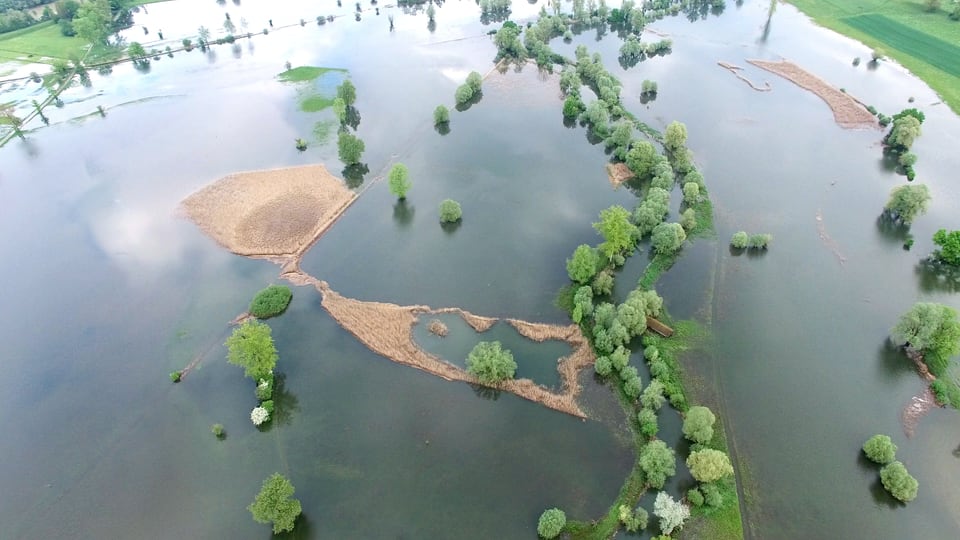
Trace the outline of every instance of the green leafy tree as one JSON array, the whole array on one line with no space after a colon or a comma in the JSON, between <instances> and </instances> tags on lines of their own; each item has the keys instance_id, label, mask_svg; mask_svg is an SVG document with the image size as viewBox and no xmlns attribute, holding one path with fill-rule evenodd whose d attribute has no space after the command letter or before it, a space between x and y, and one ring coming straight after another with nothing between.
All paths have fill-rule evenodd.
<instances>
[{"instance_id":1,"label":"green leafy tree","mask_svg":"<svg viewBox=\"0 0 960 540\"><path fill-rule=\"evenodd\" d=\"M539 518L537 530L540 537L548 540L556 538L560 533L566 524L566 514L561 510L554 507L543 512Z\"/></svg>"},{"instance_id":2,"label":"green leafy tree","mask_svg":"<svg viewBox=\"0 0 960 540\"><path fill-rule=\"evenodd\" d=\"M889 464L895 460L895 454L898 447L894 444L889 436L881 434L876 434L866 441L862 448L867 458L876 463L883 465Z\"/></svg>"},{"instance_id":3,"label":"green leafy tree","mask_svg":"<svg viewBox=\"0 0 960 540\"><path fill-rule=\"evenodd\" d=\"M903 502L909 502L916 498L918 490L918 483L916 479L911 476L903 464L898 461L894 462L882 468L880 472L881 482L885 489L895 498Z\"/></svg>"},{"instance_id":4,"label":"green leafy tree","mask_svg":"<svg viewBox=\"0 0 960 540\"><path fill-rule=\"evenodd\" d=\"M356 98L356 89L352 82L348 79L346 79L337 88L337 97L341 98L348 107L354 105Z\"/></svg>"},{"instance_id":5,"label":"green leafy tree","mask_svg":"<svg viewBox=\"0 0 960 540\"><path fill-rule=\"evenodd\" d=\"M676 152L679 150L684 148L687 138L687 132L685 124L673 120L666 128L664 135L664 147L671 152Z\"/></svg>"},{"instance_id":6,"label":"green leafy tree","mask_svg":"<svg viewBox=\"0 0 960 540\"><path fill-rule=\"evenodd\" d=\"M649 516L645 509L639 507L632 511L628 505L623 504L618 507L618 516L620 521L624 526L628 532L634 533L641 531L647 527Z\"/></svg>"},{"instance_id":7,"label":"green leafy tree","mask_svg":"<svg viewBox=\"0 0 960 540\"><path fill-rule=\"evenodd\" d=\"M485 385L494 385L514 377L517 365L510 351L502 348L499 341L480 342L471 350L466 361L467 371Z\"/></svg>"},{"instance_id":8,"label":"green leafy tree","mask_svg":"<svg viewBox=\"0 0 960 540\"><path fill-rule=\"evenodd\" d=\"M563 107L563 117L570 119L575 119L586 109L579 95L568 95L565 99Z\"/></svg>"},{"instance_id":9,"label":"green leafy tree","mask_svg":"<svg viewBox=\"0 0 960 540\"><path fill-rule=\"evenodd\" d=\"M653 167L657 162L658 154L655 148L650 142L644 141L635 141L630 148L625 157L625 162L632 172L642 179L644 179L652 176Z\"/></svg>"},{"instance_id":10,"label":"green leafy tree","mask_svg":"<svg viewBox=\"0 0 960 540\"><path fill-rule=\"evenodd\" d=\"M441 223L453 223L459 221L462 216L462 210L460 205L458 202L451 199L446 199L440 203L439 210Z\"/></svg>"},{"instance_id":11,"label":"green leafy tree","mask_svg":"<svg viewBox=\"0 0 960 540\"><path fill-rule=\"evenodd\" d=\"M471 71L468 75L465 83L473 89L474 93L482 92L482 85L483 79L481 75L475 71Z\"/></svg>"},{"instance_id":12,"label":"green leafy tree","mask_svg":"<svg viewBox=\"0 0 960 540\"><path fill-rule=\"evenodd\" d=\"M731 475L735 472L727 454L721 451L713 449L704 449L691 453L686 462L689 469L693 477L700 482L713 482Z\"/></svg>"},{"instance_id":13,"label":"green leafy tree","mask_svg":"<svg viewBox=\"0 0 960 540\"><path fill-rule=\"evenodd\" d=\"M599 250L607 259L612 259L615 254L620 254L625 251L633 248L638 234L637 229L630 221L630 214L623 206L615 205L601 211L599 222L593 224L594 228L602 235L605 241L599 245Z\"/></svg>"},{"instance_id":14,"label":"green leafy tree","mask_svg":"<svg viewBox=\"0 0 960 540\"><path fill-rule=\"evenodd\" d=\"M455 100L458 105L465 105L473 99L475 92L473 88L467 84L463 84L456 89L455 96Z\"/></svg>"},{"instance_id":15,"label":"green leafy tree","mask_svg":"<svg viewBox=\"0 0 960 540\"><path fill-rule=\"evenodd\" d=\"M931 200L928 188L922 184L914 185L903 185L893 188L890 193L890 197L884 209L890 217L907 225L911 224L916 217L925 213Z\"/></svg>"},{"instance_id":16,"label":"green leafy tree","mask_svg":"<svg viewBox=\"0 0 960 540\"><path fill-rule=\"evenodd\" d=\"M599 256L597 250L586 244L581 244L574 252L572 258L568 259L566 263L567 272L571 280L581 284L586 284L590 282L596 274L599 266Z\"/></svg>"},{"instance_id":17,"label":"green leafy tree","mask_svg":"<svg viewBox=\"0 0 960 540\"><path fill-rule=\"evenodd\" d=\"M649 438L654 436L657 434L658 428L656 412L650 409L642 408L638 414L638 421L641 434Z\"/></svg>"},{"instance_id":18,"label":"green leafy tree","mask_svg":"<svg viewBox=\"0 0 960 540\"><path fill-rule=\"evenodd\" d=\"M80 5L72 22L73 28L77 36L93 44L104 44L112 31L112 25L113 21L110 6L107 0L91 0Z\"/></svg>"},{"instance_id":19,"label":"green leafy tree","mask_svg":"<svg viewBox=\"0 0 960 540\"><path fill-rule=\"evenodd\" d=\"M939 261L953 266L960 266L960 230L947 231L946 229L940 229L933 235L933 243L939 247L933 254L934 258Z\"/></svg>"},{"instance_id":20,"label":"green leafy tree","mask_svg":"<svg viewBox=\"0 0 960 540\"><path fill-rule=\"evenodd\" d=\"M772 235L768 234L755 234L750 236L749 243L749 248L760 249L767 249L769 244L772 240Z\"/></svg>"},{"instance_id":21,"label":"green leafy tree","mask_svg":"<svg viewBox=\"0 0 960 540\"><path fill-rule=\"evenodd\" d=\"M494 42L498 50L498 58L505 58L517 61L521 61L526 59L528 53L523 43L520 38L521 30L519 26L512 21L505 21L501 29L497 31L494 37Z\"/></svg>"},{"instance_id":22,"label":"green leafy tree","mask_svg":"<svg viewBox=\"0 0 960 540\"><path fill-rule=\"evenodd\" d=\"M891 129L885 139L885 143L895 151L901 153L909 151L915 141L921 134L921 121L916 117L912 115L906 115L898 118L894 118Z\"/></svg>"},{"instance_id":23,"label":"green leafy tree","mask_svg":"<svg viewBox=\"0 0 960 540\"><path fill-rule=\"evenodd\" d=\"M957 319L957 312L948 306L936 303L919 302L915 304L908 312L901 316L897 324L891 331L891 341L896 345L920 352L931 372L938 376L942 375L946 370L949 358L960 353L960 323Z\"/></svg>"},{"instance_id":24,"label":"green leafy tree","mask_svg":"<svg viewBox=\"0 0 960 540\"><path fill-rule=\"evenodd\" d=\"M683 186L683 199L685 203L689 205L696 204L700 199L700 186L695 182L686 182Z\"/></svg>"},{"instance_id":25,"label":"green leafy tree","mask_svg":"<svg viewBox=\"0 0 960 540\"><path fill-rule=\"evenodd\" d=\"M341 161L348 165L353 165L359 163L362 155L365 149L365 145L362 140L347 131L340 131L338 138L338 151Z\"/></svg>"},{"instance_id":26,"label":"green leafy tree","mask_svg":"<svg viewBox=\"0 0 960 540\"><path fill-rule=\"evenodd\" d=\"M405 199L408 192L412 185L409 179L409 170L405 165L398 163L393 166L390 171L388 177L389 188L391 192L401 200Z\"/></svg>"},{"instance_id":27,"label":"green leafy tree","mask_svg":"<svg viewBox=\"0 0 960 540\"><path fill-rule=\"evenodd\" d=\"M661 489L665 483L667 478L675 474L675 467L676 457L673 449L668 446L661 440L655 440L644 446L640 453L638 460L640 467L644 472L649 486L659 489Z\"/></svg>"},{"instance_id":28,"label":"green leafy tree","mask_svg":"<svg viewBox=\"0 0 960 540\"><path fill-rule=\"evenodd\" d=\"M275 473L265 480L259 493L253 502L247 507L256 522L265 524L272 523L274 534L293 530L296 519L302 511L301 502L293 497L295 489L291 482L279 473Z\"/></svg>"},{"instance_id":29,"label":"green leafy tree","mask_svg":"<svg viewBox=\"0 0 960 540\"><path fill-rule=\"evenodd\" d=\"M713 436L713 427L716 419L715 416L709 408L702 406L694 406L688 410L684 419L682 430L685 437L689 440L696 443L705 444L709 442Z\"/></svg>"},{"instance_id":30,"label":"green leafy tree","mask_svg":"<svg viewBox=\"0 0 960 540\"><path fill-rule=\"evenodd\" d=\"M262 322L249 320L235 328L225 343L228 349L228 362L245 368L245 375L256 381L270 377L278 359L278 354L273 341L270 327Z\"/></svg>"},{"instance_id":31,"label":"green leafy tree","mask_svg":"<svg viewBox=\"0 0 960 540\"><path fill-rule=\"evenodd\" d=\"M434 111L434 121L435 125L440 125L444 124L449 123L450 119L449 109L443 105L438 105Z\"/></svg>"},{"instance_id":32,"label":"green leafy tree","mask_svg":"<svg viewBox=\"0 0 960 540\"><path fill-rule=\"evenodd\" d=\"M657 379L653 379L640 396L640 402L642 407L655 411L660 409L666 401L664 394L665 387L661 381Z\"/></svg>"},{"instance_id":33,"label":"green leafy tree","mask_svg":"<svg viewBox=\"0 0 960 540\"><path fill-rule=\"evenodd\" d=\"M682 226L678 223L661 223L654 228L652 232L652 245L657 254L670 254L676 252L682 245L686 238L686 234Z\"/></svg>"}]
</instances>

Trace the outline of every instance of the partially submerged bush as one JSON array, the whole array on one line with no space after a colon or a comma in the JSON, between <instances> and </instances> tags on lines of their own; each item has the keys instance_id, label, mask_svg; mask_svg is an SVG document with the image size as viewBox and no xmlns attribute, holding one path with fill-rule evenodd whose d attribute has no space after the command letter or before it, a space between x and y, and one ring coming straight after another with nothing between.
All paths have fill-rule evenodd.
<instances>
[{"instance_id":1,"label":"partially submerged bush","mask_svg":"<svg viewBox=\"0 0 960 540\"><path fill-rule=\"evenodd\" d=\"M462 210L460 205L458 202L451 199L442 200L439 209L441 223L453 223L459 221L462 217Z\"/></svg>"},{"instance_id":2,"label":"partially submerged bush","mask_svg":"<svg viewBox=\"0 0 960 540\"><path fill-rule=\"evenodd\" d=\"M221 439L225 437L225 432L223 424L216 423L211 426L211 431L217 439Z\"/></svg>"},{"instance_id":3,"label":"partially submerged bush","mask_svg":"<svg viewBox=\"0 0 960 540\"><path fill-rule=\"evenodd\" d=\"M543 512L539 519L537 530L540 537L549 540L555 538L559 535L566 523L566 518L565 513L561 510L554 507Z\"/></svg>"},{"instance_id":4,"label":"partially submerged bush","mask_svg":"<svg viewBox=\"0 0 960 540\"><path fill-rule=\"evenodd\" d=\"M259 319L264 319L276 316L282 314L287 308L292 298L292 292L289 287L280 285L271 285L257 293L251 303L249 310L252 315Z\"/></svg>"},{"instance_id":5,"label":"partially submerged bush","mask_svg":"<svg viewBox=\"0 0 960 540\"><path fill-rule=\"evenodd\" d=\"M172 382L177 383L181 381L182 377L182 372L180 371L175 371L170 373L170 378Z\"/></svg>"},{"instance_id":6,"label":"partially submerged bush","mask_svg":"<svg viewBox=\"0 0 960 540\"><path fill-rule=\"evenodd\" d=\"M470 352L466 361L467 371L478 379L482 384L491 385L513 378L517 369L517 365L510 351L502 348L499 341L480 342Z\"/></svg>"},{"instance_id":7,"label":"partially submerged bush","mask_svg":"<svg viewBox=\"0 0 960 540\"><path fill-rule=\"evenodd\" d=\"M739 249L744 249L748 247L750 238L748 234L744 231L737 231L732 237L730 242L732 247Z\"/></svg>"},{"instance_id":8,"label":"partially submerged bush","mask_svg":"<svg viewBox=\"0 0 960 540\"><path fill-rule=\"evenodd\" d=\"M895 498L903 502L909 502L916 498L918 490L918 483L916 479L910 475L904 465L897 460L881 469L880 476L882 485Z\"/></svg>"},{"instance_id":9,"label":"partially submerged bush","mask_svg":"<svg viewBox=\"0 0 960 540\"><path fill-rule=\"evenodd\" d=\"M895 455L897 448L889 436L882 434L876 434L866 441L862 448L867 458L876 463L883 465L889 464L895 460Z\"/></svg>"},{"instance_id":10,"label":"partially submerged bush","mask_svg":"<svg viewBox=\"0 0 960 540\"><path fill-rule=\"evenodd\" d=\"M434 111L434 121L435 125L439 125L449 123L450 117L448 108L443 105L438 105Z\"/></svg>"}]
</instances>

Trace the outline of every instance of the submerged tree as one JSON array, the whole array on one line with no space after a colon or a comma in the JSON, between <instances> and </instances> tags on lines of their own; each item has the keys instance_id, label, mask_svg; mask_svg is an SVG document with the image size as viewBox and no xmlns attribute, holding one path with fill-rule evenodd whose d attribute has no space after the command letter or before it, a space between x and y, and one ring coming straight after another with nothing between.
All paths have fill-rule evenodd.
<instances>
[{"instance_id":1,"label":"submerged tree","mask_svg":"<svg viewBox=\"0 0 960 540\"><path fill-rule=\"evenodd\" d=\"M630 221L630 214L623 206L615 205L601 211L599 222L592 225L604 239L598 249L608 260L627 250L633 249L638 235L637 229Z\"/></svg>"},{"instance_id":2,"label":"submerged tree","mask_svg":"<svg viewBox=\"0 0 960 540\"><path fill-rule=\"evenodd\" d=\"M571 259L567 260L566 266L568 274L571 280L581 284L585 284L590 282L596 274L599 266L599 257L596 250L587 244L580 244L576 249Z\"/></svg>"},{"instance_id":3,"label":"submerged tree","mask_svg":"<svg viewBox=\"0 0 960 540\"><path fill-rule=\"evenodd\" d=\"M889 436L881 434L876 434L866 441L862 449L867 458L876 463L883 465L889 464L895 460L895 454L898 447L894 444Z\"/></svg>"},{"instance_id":4,"label":"submerged tree","mask_svg":"<svg viewBox=\"0 0 960 540\"><path fill-rule=\"evenodd\" d=\"M506 380L513 378L516 371L517 365L510 351L502 348L499 341L480 342L470 352L466 360L467 371L485 385L494 385Z\"/></svg>"},{"instance_id":5,"label":"submerged tree","mask_svg":"<svg viewBox=\"0 0 960 540\"><path fill-rule=\"evenodd\" d=\"M893 219L906 225L910 225L916 217L926 212L929 203L931 199L927 186L920 184L914 185L904 185L893 188L890 193L890 197L885 207L885 212Z\"/></svg>"},{"instance_id":6,"label":"submerged tree","mask_svg":"<svg viewBox=\"0 0 960 540\"><path fill-rule=\"evenodd\" d=\"M337 87L337 97L342 98L347 108L353 105L356 99L356 89L352 82L348 79L343 81L343 83Z\"/></svg>"},{"instance_id":7,"label":"submerged tree","mask_svg":"<svg viewBox=\"0 0 960 540\"><path fill-rule=\"evenodd\" d=\"M364 143L361 139L346 131L341 131L338 137L338 151L341 161L348 165L353 165L358 164L365 149Z\"/></svg>"},{"instance_id":8,"label":"submerged tree","mask_svg":"<svg viewBox=\"0 0 960 540\"><path fill-rule=\"evenodd\" d=\"M401 163L397 163L391 169L388 178L389 188L392 194L401 200L405 199L408 192L412 185L409 179L409 171L407 167Z\"/></svg>"},{"instance_id":9,"label":"submerged tree","mask_svg":"<svg viewBox=\"0 0 960 540\"><path fill-rule=\"evenodd\" d=\"M260 491L253 502L247 507L256 522L267 524L272 524L274 535L294 529L296 518L302 513L301 502L293 497L295 489L291 482L279 473L275 473L265 480Z\"/></svg>"},{"instance_id":10,"label":"submerged tree","mask_svg":"<svg viewBox=\"0 0 960 540\"><path fill-rule=\"evenodd\" d=\"M438 105L434 111L434 124L437 126L449 123L450 119L449 111L447 107L443 105Z\"/></svg>"},{"instance_id":11,"label":"submerged tree","mask_svg":"<svg viewBox=\"0 0 960 540\"><path fill-rule=\"evenodd\" d=\"M549 540L556 538L559 535L566 523L566 514L561 510L554 507L543 512L539 518L537 530L540 537Z\"/></svg>"},{"instance_id":12,"label":"submerged tree","mask_svg":"<svg viewBox=\"0 0 960 540\"><path fill-rule=\"evenodd\" d=\"M278 359L278 354L273 341L270 326L255 320L248 320L236 328L225 343L228 349L228 362L245 368L245 375L256 381L270 377Z\"/></svg>"},{"instance_id":13,"label":"submerged tree","mask_svg":"<svg viewBox=\"0 0 960 540\"><path fill-rule=\"evenodd\" d=\"M940 229L933 235L933 243L939 247L933 254L933 259L952 266L960 266L960 230L947 231L946 229Z\"/></svg>"},{"instance_id":14,"label":"submerged tree","mask_svg":"<svg viewBox=\"0 0 960 540\"><path fill-rule=\"evenodd\" d=\"M891 331L890 338L895 345L920 353L931 372L938 376L945 372L950 357L960 353L960 323L957 319L957 312L948 306L936 303L918 302L900 318L897 324Z\"/></svg>"},{"instance_id":15,"label":"submerged tree","mask_svg":"<svg viewBox=\"0 0 960 540\"><path fill-rule=\"evenodd\" d=\"M898 461L894 462L882 468L880 472L881 483L888 492L894 497L902 502L909 502L916 498L918 490L918 481L912 476L911 476L903 464Z\"/></svg>"},{"instance_id":16,"label":"submerged tree","mask_svg":"<svg viewBox=\"0 0 960 540\"><path fill-rule=\"evenodd\" d=\"M462 210L461 206L457 201L450 199L446 199L440 203L439 209L440 219L441 223L454 223L459 221L462 217Z\"/></svg>"},{"instance_id":17,"label":"submerged tree","mask_svg":"<svg viewBox=\"0 0 960 540\"><path fill-rule=\"evenodd\" d=\"M675 474L675 466L676 459L674 450L668 446L661 440L655 440L644 446L640 452L638 462L641 468L644 472L647 480L647 485L658 489L662 488L665 483L667 478Z\"/></svg>"}]
</instances>

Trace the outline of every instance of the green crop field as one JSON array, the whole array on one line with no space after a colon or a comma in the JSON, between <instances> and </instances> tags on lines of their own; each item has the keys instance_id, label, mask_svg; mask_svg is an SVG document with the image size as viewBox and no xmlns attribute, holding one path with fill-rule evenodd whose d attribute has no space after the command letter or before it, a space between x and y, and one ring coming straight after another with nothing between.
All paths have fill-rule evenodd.
<instances>
[{"instance_id":1,"label":"green crop field","mask_svg":"<svg viewBox=\"0 0 960 540\"><path fill-rule=\"evenodd\" d=\"M879 14L870 14L840 19L843 23L868 34L883 42L889 47L910 55L956 77L960 77L960 46L950 43ZM960 36L960 24L957 29Z\"/></svg>"},{"instance_id":2,"label":"green crop field","mask_svg":"<svg viewBox=\"0 0 960 540\"><path fill-rule=\"evenodd\" d=\"M956 113L960 114L960 22L951 20L948 15L953 8L952 2L944 0L940 9L928 13L923 0L787 0L819 24L860 41L872 48L878 48L929 84Z\"/></svg>"}]
</instances>

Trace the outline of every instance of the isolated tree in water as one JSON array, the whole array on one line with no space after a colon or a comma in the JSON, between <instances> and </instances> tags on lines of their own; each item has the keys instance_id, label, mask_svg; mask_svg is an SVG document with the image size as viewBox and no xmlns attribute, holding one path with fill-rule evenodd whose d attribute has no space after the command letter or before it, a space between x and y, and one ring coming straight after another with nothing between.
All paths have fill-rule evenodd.
<instances>
[{"instance_id":1,"label":"isolated tree in water","mask_svg":"<svg viewBox=\"0 0 960 540\"><path fill-rule=\"evenodd\" d=\"M401 200L405 199L407 193L412 185L409 179L409 170L405 165L398 163L393 166L389 173L389 188L391 192Z\"/></svg>"},{"instance_id":2,"label":"isolated tree in water","mask_svg":"<svg viewBox=\"0 0 960 540\"><path fill-rule=\"evenodd\" d=\"M299 500L292 498L295 489L290 481L278 473L274 474L265 480L259 493L253 502L247 507L256 522L261 523L272 523L274 534L293 530L296 518L301 514L302 508Z\"/></svg>"}]
</instances>

